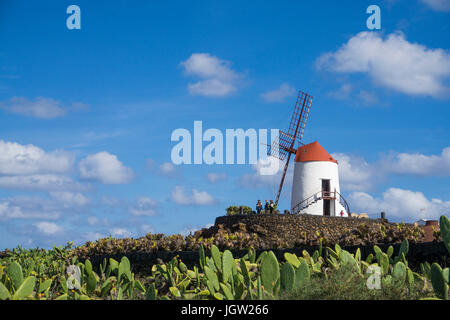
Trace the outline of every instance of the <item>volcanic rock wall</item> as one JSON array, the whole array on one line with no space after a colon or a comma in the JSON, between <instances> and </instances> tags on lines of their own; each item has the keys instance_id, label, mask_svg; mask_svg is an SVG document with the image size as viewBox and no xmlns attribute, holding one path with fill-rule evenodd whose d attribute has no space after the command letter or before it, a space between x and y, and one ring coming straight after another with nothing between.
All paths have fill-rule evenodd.
<instances>
[{"instance_id":1,"label":"volcanic rock wall","mask_svg":"<svg viewBox=\"0 0 450 320\"><path fill-rule=\"evenodd\" d=\"M202 230L205 236L223 231L230 232L242 231L249 233L255 233L271 247L288 247L306 245L318 245L321 237L327 243L331 244L338 243L342 245L357 245L391 243L400 242L407 238L410 242L422 242L424 237L421 229L411 224L404 224L390 223L384 219L372 219L322 216L312 215L266 214L241 215L223 216L216 218L215 225L207 230Z\"/></svg>"}]
</instances>

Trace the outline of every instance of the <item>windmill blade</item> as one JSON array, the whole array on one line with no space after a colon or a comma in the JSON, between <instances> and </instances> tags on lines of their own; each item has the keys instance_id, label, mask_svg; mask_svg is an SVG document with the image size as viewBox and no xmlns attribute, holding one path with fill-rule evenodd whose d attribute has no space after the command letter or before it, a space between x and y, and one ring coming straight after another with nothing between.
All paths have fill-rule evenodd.
<instances>
[{"instance_id":1,"label":"windmill blade","mask_svg":"<svg viewBox=\"0 0 450 320\"><path fill-rule=\"evenodd\" d=\"M270 146L268 154L276 157L283 161L286 161L282 175L280 184L275 203L277 206L279 200L289 163L291 155L296 153L295 142L300 146L312 102L313 97L303 91L299 91L297 99L287 133L280 130L279 137L273 142L272 146Z\"/></svg>"},{"instance_id":2,"label":"windmill blade","mask_svg":"<svg viewBox=\"0 0 450 320\"><path fill-rule=\"evenodd\" d=\"M293 114L292 116L287 134L292 137L293 140L299 143L303 137L303 135L307 120L309 115L310 109L312 103L313 97L306 93L301 91L299 91Z\"/></svg>"},{"instance_id":3,"label":"windmill blade","mask_svg":"<svg viewBox=\"0 0 450 320\"><path fill-rule=\"evenodd\" d=\"M290 148L294 141L294 138L286 133L280 130L279 132L279 136L276 137L273 143L269 146L267 154L271 156L275 157L283 161L285 160L287 155L291 152L296 152Z\"/></svg>"}]
</instances>

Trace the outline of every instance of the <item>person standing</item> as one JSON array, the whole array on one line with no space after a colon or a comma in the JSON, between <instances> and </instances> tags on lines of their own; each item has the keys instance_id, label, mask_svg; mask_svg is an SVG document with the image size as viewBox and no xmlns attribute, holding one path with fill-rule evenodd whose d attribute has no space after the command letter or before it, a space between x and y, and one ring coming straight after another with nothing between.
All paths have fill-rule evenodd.
<instances>
[{"instance_id":1,"label":"person standing","mask_svg":"<svg viewBox=\"0 0 450 320\"><path fill-rule=\"evenodd\" d=\"M269 208L270 206L268 200L265 200L265 205L264 210L265 208L265 214L269 213Z\"/></svg>"},{"instance_id":2,"label":"person standing","mask_svg":"<svg viewBox=\"0 0 450 320\"><path fill-rule=\"evenodd\" d=\"M274 205L273 200L270 200L269 209L270 207L270 214L272 214L274 209Z\"/></svg>"},{"instance_id":3,"label":"person standing","mask_svg":"<svg viewBox=\"0 0 450 320\"><path fill-rule=\"evenodd\" d=\"M256 210L258 214L260 214L262 209L262 204L260 200L258 200L256 206Z\"/></svg>"}]
</instances>

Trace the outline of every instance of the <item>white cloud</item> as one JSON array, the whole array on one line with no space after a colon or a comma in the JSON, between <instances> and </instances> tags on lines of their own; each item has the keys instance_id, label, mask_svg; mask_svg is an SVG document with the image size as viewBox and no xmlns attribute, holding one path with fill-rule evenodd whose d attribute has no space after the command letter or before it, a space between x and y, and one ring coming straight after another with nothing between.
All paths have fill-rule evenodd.
<instances>
[{"instance_id":1,"label":"white cloud","mask_svg":"<svg viewBox=\"0 0 450 320\"><path fill-rule=\"evenodd\" d=\"M238 73L231 69L231 63L227 61L218 58L207 53L194 53L185 61L181 62L181 64L184 68L186 75L196 76L203 79L194 83L190 83L188 86L189 92L193 95L223 97L229 95L237 90L237 80L241 77Z\"/></svg>"},{"instance_id":2,"label":"white cloud","mask_svg":"<svg viewBox=\"0 0 450 320\"><path fill-rule=\"evenodd\" d=\"M367 163L363 158L355 156L351 156L346 154L340 153L331 153L332 157L338 161L339 174L339 178L341 186L341 189L346 191L353 190L359 190L357 191L367 190L371 189L377 179L377 173L373 166Z\"/></svg>"},{"instance_id":3,"label":"white cloud","mask_svg":"<svg viewBox=\"0 0 450 320\"><path fill-rule=\"evenodd\" d=\"M163 162L159 167L158 174L162 176L173 178L179 177L180 175L178 168L172 163L170 162Z\"/></svg>"},{"instance_id":4,"label":"white cloud","mask_svg":"<svg viewBox=\"0 0 450 320\"><path fill-rule=\"evenodd\" d=\"M60 208L56 205L50 201L35 197L17 196L6 199L0 199L0 220L21 219L58 219L60 216Z\"/></svg>"},{"instance_id":5,"label":"white cloud","mask_svg":"<svg viewBox=\"0 0 450 320\"><path fill-rule=\"evenodd\" d=\"M193 204L198 205L212 205L218 202L209 194L205 191L199 191L195 189L192 189L193 193L192 200Z\"/></svg>"},{"instance_id":6,"label":"white cloud","mask_svg":"<svg viewBox=\"0 0 450 320\"><path fill-rule=\"evenodd\" d=\"M141 229L139 230L145 234L150 233L154 233L154 229L151 225L145 224L141 225L140 225L139 229Z\"/></svg>"},{"instance_id":7,"label":"white cloud","mask_svg":"<svg viewBox=\"0 0 450 320\"><path fill-rule=\"evenodd\" d=\"M426 155L418 153L397 153L393 152L387 155L381 155L380 159L374 162L369 163L364 159L357 156L340 153L332 153L332 156L339 162L339 173L341 188L345 191L366 191L371 189L382 179L391 174L395 174L425 176L438 176L443 177L450 176L450 147L446 147L442 151L440 155Z\"/></svg>"},{"instance_id":8,"label":"white cloud","mask_svg":"<svg viewBox=\"0 0 450 320\"><path fill-rule=\"evenodd\" d=\"M118 206L122 206L122 201L114 197L102 195L101 200L100 198L100 203L104 205L118 207Z\"/></svg>"},{"instance_id":9,"label":"white cloud","mask_svg":"<svg viewBox=\"0 0 450 320\"><path fill-rule=\"evenodd\" d=\"M4 199L0 199L0 220L19 219L57 219L62 216L65 217L74 213L75 212L85 212L87 209L91 201L80 193L75 193L58 191L56 192L49 192L50 197L46 198L35 196L15 196Z\"/></svg>"},{"instance_id":10,"label":"white cloud","mask_svg":"<svg viewBox=\"0 0 450 320\"><path fill-rule=\"evenodd\" d=\"M7 175L24 175L40 173L66 173L72 168L73 162L73 157L70 153L63 151L54 151L48 153L41 149L33 145L23 145L13 142L7 142L0 139L0 174Z\"/></svg>"},{"instance_id":11,"label":"white cloud","mask_svg":"<svg viewBox=\"0 0 450 320\"><path fill-rule=\"evenodd\" d=\"M377 161L371 162L367 162L364 158L354 155L342 153L334 153L330 154L338 161L341 191L345 192L358 191L367 191L373 189L380 182L386 179L388 175L397 174L427 176L438 176L443 177L450 176L450 147L446 147L442 151L440 155L426 155L418 153L391 153L387 155L381 155ZM273 175L263 175L259 172L263 166L263 162L259 159L258 163L252 166L253 172L242 176L239 181L240 187L253 188L267 188L274 192L278 189L284 164L283 162L279 162L279 169L277 173ZM291 187L293 175L294 161L289 166L286 176L283 189Z\"/></svg>"},{"instance_id":12,"label":"white cloud","mask_svg":"<svg viewBox=\"0 0 450 320\"><path fill-rule=\"evenodd\" d=\"M0 202L0 220L4 220L14 218L21 218L26 217L19 206L12 205L9 201L4 201L6 202Z\"/></svg>"},{"instance_id":13,"label":"white cloud","mask_svg":"<svg viewBox=\"0 0 450 320\"><path fill-rule=\"evenodd\" d=\"M0 140L0 188L24 190L37 191L85 190L88 187L74 181L67 174L73 169L74 158L73 154L60 150L47 152L31 144L24 145L14 142L9 142Z\"/></svg>"},{"instance_id":14,"label":"white cloud","mask_svg":"<svg viewBox=\"0 0 450 320\"><path fill-rule=\"evenodd\" d=\"M50 98L38 97L33 102L23 97L13 97L7 102L0 103L0 107L9 112L23 115L28 116L45 119L49 119L64 116L67 112L66 108L61 107L60 102Z\"/></svg>"},{"instance_id":15,"label":"white cloud","mask_svg":"<svg viewBox=\"0 0 450 320\"><path fill-rule=\"evenodd\" d=\"M249 174L244 174L239 180L239 184L241 187L252 188L266 188L276 194L278 190L282 175L285 163L277 158L271 156L266 159L259 159L256 164L252 165L253 172ZM286 175L284 183L283 190L287 190L292 187L294 162L289 165ZM271 175L267 174L268 175L262 174L264 172L264 168L269 168L267 167L275 168L279 169Z\"/></svg>"},{"instance_id":16,"label":"white cloud","mask_svg":"<svg viewBox=\"0 0 450 320\"><path fill-rule=\"evenodd\" d=\"M366 90L355 90L351 84L344 84L336 90L330 91L327 95L333 99L347 101L357 105L363 105L368 106L380 103L375 94Z\"/></svg>"},{"instance_id":17,"label":"white cloud","mask_svg":"<svg viewBox=\"0 0 450 320\"><path fill-rule=\"evenodd\" d=\"M419 0L423 3L431 7L433 10L438 11L450 12L450 0Z\"/></svg>"},{"instance_id":18,"label":"white cloud","mask_svg":"<svg viewBox=\"0 0 450 320\"><path fill-rule=\"evenodd\" d=\"M282 83L279 88L265 93L261 94L261 97L267 102L281 102L285 101L285 99L292 96L296 94L296 89L287 83Z\"/></svg>"},{"instance_id":19,"label":"white cloud","mask_svg":"<svg viewBox=\"0 0 450 320\"><path fill-rule=\"evenodd\" d=\"M386 212L386 216L389 220L398 221L413 222L422 219L438 219L442 215L450 215L450 201L443 201L439 199L434 199L428 200L422 192L418 192L396 188L390 188L383 193L381 198L375 198L368 194L363 192L354 192L349 195L348 200L351 205L352 212L365 212L373 214L382 212Z\"/></svg>"},{"instance_id":20,"label":"white cloud","mask_svg":"<svg viewBox=\"0 0 450 320\"><path fill-rule=\"evenodd\" d=\"M130 213L136 216L152 216L156 214L157 214L157 201L151 198L147 197L142 197L138 198L134 207L130 208Z\"/></svg>"},{"instance_id":21,"label":"white cloud","mask_svg":"<svg viewBox=\"0 0 450 320\"><path fill-rule=\"evenodd\" d=\"M212 96L216 96L220 97L228 95L233 92L236 91L236 87L232 83L224 81L220 79L207 79L188 85L189 92L193 95Z\"/></svg>"},{"instance_id":22,"label":"white cloud","mask_svg":"<svg viewBox=\"0 0 450 320\"><path fill-rule=\"evenodd\" d=\"M60 202L63 207L68 208L76 206L80 206L79 207L88 205L90 202L90 200L80 193L76 193L64 191L52 191L54 192L50 192L50 194L56 201Z\"/></svg>"},{"instance_id":23,"label":"white cloud","mask_svg":"<svg viewBox=\"0 0 450 320\"><path fill-rule=\"evenodd\" d=\"M358 101L364 105L368 106L371 105L378 104L379 102L378 97L377 99L376 95L371 92L365 90L361 90L356 97Z\"/></svg>"},{"instance_id":24,"label":"white cloud","mask_svg":"<svg viewBox=\"0 0 450 320\"><path fill-rule=\"evenodd\" d=\"M79 183L74 181L69 177L63 175L43 174L32 174L34 175L18 176L6 176L0 177L0 188L13 189L35 191L68 190L85 190L88 188Z\"/></svg>"},{"instance_id":25,"label":"white cloud","mask_svg":"<svg viewBox=\"0 0 450 320\"><path fill-rule=\"evenodd\" d=\"M105 184L120 184L129 183L133 177L133 173L132 169L124 166L117 158L118 157L105 151L88 156L79 162L79 168L80 178L88 180L98 181Z\"/></svg>"},{"instance_id":26,"label":"white cloud","mask_svg":"<svg viewBox=\"0 0 450 320\"><path fill-rule=\"evenodd\" d=\"M176 186L171 195L172 200L177 204L186 205L213 205L217 203L217 200L213 198L210 194L205 191L199 191L195 189L192 190L192 196L185 193L184 187L180 186Z\"/></svg>"},{"instance_id":27,"label":"white cloud","mask_svg":"<svg viewBox=\"0 0 450 320\"><path fill-rule=\"evenodd\" d=\"M82 237L84 241L90 241L92 242L102 238L105 238L105 235L102 234L97 232L88 232L82 235L84 236Z\"/></svg>"},{"instance_id":28,"label":"white cloud","mask_svg":"<svg viewBox=\"0 0 450 320\"><path fill-rule=\"evenodd\" d=\"M316 62L319 69L324 69L342 73L366 73L378 84L406 94L415 95L429 95L435 97L446 95L450 89L443 83L450 75L450 54L442 49L430 49L423 45L408 42L402 33L389 34L384 40L379 33L371 32L360 32L336 51L321 55Z\"/></svg>"},{"instance_id":29,"label":"white cloud","mask_svg":"<svg viewBox=\"0 0 450 320\"><path fill-rule=\"evenodd\" d=\"M211 183L216 183L220 181L226 180L227 179L227 175L224 173L208 173L206 176L207 180Z\"/></svg>"},{"instance_id":30,"label":"white cloud","mask_svg":"<svg viewBox=\"0 0 450 320\"><path fill-rule=\"evenodd\" d=\"M35 224L39 232L40 232L46 235L53 235L57 233L59 233L63 230L62 227L61 227L56 224L52 222L47 222L43 221Z\"/></svg>"},{"instance_id":31,"label":"white cloud","mask_svg":"<svg viewBox=\"0 0 450 320\"><path fill-rule=\"evenodd\" d=\"M399 174L410 174L424 176L450 176L450 147L446 147L442 151L440 155L426 155L418 153L393 153L383 158L380 165L383 170L387 172Z\"/></svg>"},{"instance_id":32,"label":"white cloud","mask_svg":"<svg viewBox=\"0 0 450 320\"><path fill-rule=\"evenodd\" d=\"M350 84L344 84L336 90L332 91L329 92L328 95L329 96L335 99L340 100L346 100L350 99L351 94L353 90L353 86Z\"/></svg>"},{"instance_id":33,"label":"white cloud","mask_svg":"<svg viewBox=\"0 0 450 320\"><path fill-rule=\"evenodd\" d=\"M123 228L114 228L110 230L110 234L114 237L129 237L131 236L131 232Z\"/></svg>"}]
</instances>

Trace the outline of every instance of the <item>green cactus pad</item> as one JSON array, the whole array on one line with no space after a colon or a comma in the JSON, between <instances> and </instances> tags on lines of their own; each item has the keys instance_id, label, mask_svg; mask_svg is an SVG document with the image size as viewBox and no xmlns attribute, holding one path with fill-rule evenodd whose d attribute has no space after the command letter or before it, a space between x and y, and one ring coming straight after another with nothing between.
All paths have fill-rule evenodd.
<instances>
[{"instance_id":1,"label":"green cactus pad","mask_svg":"<svg viewBox=\"0 0 450 320\"><path fill-rule=\"evenodd\" d=\"M235 264L234 259L232 254L229 250L225 250L223 254L222 260L223 272L223 281L226 282L227 282L232 275L233 269L233 265Z\"/></svg>"},{"instance_id":2,"label":"green cactus pad","mask_svg":"<svg viewBox=\"0 0 450 320\"><path fill-rule=\"evenodd\" d=\"M448 217L444 215L443 214L440 218L440 229L442 238L445 245L449 253L450 253L450 221Z\"/></svg>"},{"instance_id":3,"label":"green cactus pad","mask_svg":"<svg viewBox=\"0 0 450 320\"><path fill-rule=\"evenodd\" d=\"M405 281L407 274L406 267L404 263L400 261L395 264L392 271L392 276L395 281L402 283Z\"/></svg>"},{"instance_id":4,"label":"green cactus pad","mask_svg":"<svg viewBox=\"0 0 450 320\"><path fill-rule=\"evenodd\" d=\"M215 264L217 269L221 272L222 272L222 259L221 254L217 246L213 245L211 247L211 255Z\"/></svg>"},{"instance_id":5,"label":"green cactus pad","mask_svg":"<svg viewBox=\"0 0 450 320\"><path fill-rule=\"evenodd\" d=\"M7 272L10 278L15 289L16 290L19 288L23 281L23 273L22 268L18 262L14 261L7 267Z\"/></svg>"},{"instance_id":6,"label":"green cactus pad","mask_svg":"<svg viewBox=\"0 0 450 320\"><path fill-rule=\"evenodd\" d=\"M272 251L269 251L262 259L260 268L261 272L261 282L267 292L273 293L276 283L280 276L279 265L276 257Z\"/></svg>"},{"instance_id":7,"label":"green cactus pad","mask_svg":"<svg viewBox=\"0 0 450 320\"><path fill-rule=\"evenodd\" d=\"M300 261L296 255L291 253L286 252L284 255L285 260L291 264L296 268L298 268L300 264Z\"/></svg>"},{"instance_id":8,"label":"green cactus pad","mask_svg":"<svg viewBox=\"0 0 450 320\"><path fill-rule=\"evenodd\" d=\"M433 263L431 266L431 280L434 291L437 296L442 299L448 300L448 286L444 278L444 275L442 269L437 263Z\"/></svg>"},{"instance_id":9,"label":"green cactus pad","mask_svg":"<svg viewBox=\"0 0 450 320\"><path fill-rule=\"evenodd\" d=\"M288 262L285 262L280 270L280 281L281 289L286 291L290 291L293 289L295 281L295 271L293 266Z\"/></svg>"}]
</instances>

